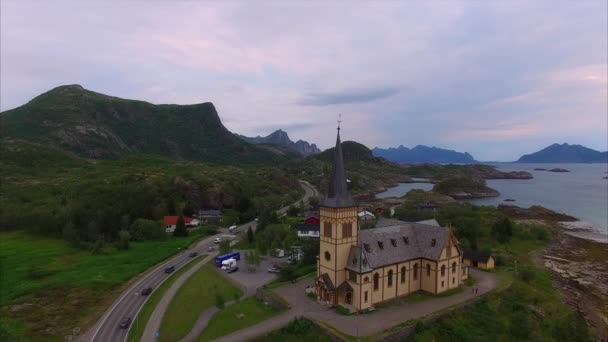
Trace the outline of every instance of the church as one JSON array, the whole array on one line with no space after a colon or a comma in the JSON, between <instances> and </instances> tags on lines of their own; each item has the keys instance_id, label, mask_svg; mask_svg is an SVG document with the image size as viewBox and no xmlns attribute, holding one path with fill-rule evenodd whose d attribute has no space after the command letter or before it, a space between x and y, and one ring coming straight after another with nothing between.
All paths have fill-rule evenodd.
<instances>
[{"instance_id":1,"label":"church","mask_svg":"<svg viewBox=\"0 0 608 342\"><path fill-rule=\"evenodd\" d=\"M329 305L342 305L354 311L368 310L379 303L419 291L424 291L435 294L459 287L468 276L467 268L462 264L462 252L457 239L450 229L435 223L412 223L393 220L387 220L371 229L360 230L358 226L358 208L351 196L347 186L340 136L339 126L334 154L334 168L327 195L320 205L320 254L317 261L317 276L315 280L315 290L318 301Z\"/></svg>"}]
</instances>

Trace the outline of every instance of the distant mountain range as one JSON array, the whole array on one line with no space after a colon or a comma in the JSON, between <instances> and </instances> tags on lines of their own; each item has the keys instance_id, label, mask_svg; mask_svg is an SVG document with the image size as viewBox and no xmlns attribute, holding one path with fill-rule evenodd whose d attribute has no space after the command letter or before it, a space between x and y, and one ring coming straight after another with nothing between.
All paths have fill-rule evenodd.
<instances>
[{"instance_id":1,"label":"distant mountain range","mask_svg":"<svg viewBox=\"0 0 608 342\"><path fill-rule=\"evenodd\" d=\"M374 156L382 157L390 161L401 163L475 163L476 161L473 156L466 152L465 153L434 147L430 147L422 145L418 145L411 149L407 148L402 145L396 148L391 147L387 149L383 149L377 147L372 150Z\"/></svg>"},{"instance_id":2,"label":"distant mountain range","mask_svg":"<svg viewBox=\"0 0 608 342\"><path fill-rule=\"evenodd\" d=\"M570 145L566 143L560 144L555 143L537 152L524 155L516 161L519 163L608 163L608 152L602 152L585 147L581 145Z\"/></svg>"},{"instance_id":3,"label":"distant mountain range","mask_svg":"<svg viewBox=\"0 0 608 342\"><path fill-rule=\"evenodd\" d=\"M280 129L264 137L259 136L255 137L248 137L236 134L237 136L247 142L254 144L267 144L280 146L286 148L286 149L299 154L302 156L307 156L312 154L316 154L321 152L315 144L311 144L306 141L300 140L293 142L285 131Z\"/></svg>"},{"instance_id":4,"label":"distant mountain range","mask_svg":"<svg viewBox=\"0 0 608 342\"><path fill-rule=\"evenodd\" d=\"M114 159L126 154L153 154L167 156L174 159L197 160L213 163L253 164L270 163L286 160L286 154L266 147L250 144L236 137L224 127L213 104L209 102L190 105L156 105L142 101L130 100L106 95L87 90L79 85L67 85L58 87L38 96L22 106L0 113L0 120L3 138L14 138L53 146L87 158Z\"/></svg>"}]
</instances>

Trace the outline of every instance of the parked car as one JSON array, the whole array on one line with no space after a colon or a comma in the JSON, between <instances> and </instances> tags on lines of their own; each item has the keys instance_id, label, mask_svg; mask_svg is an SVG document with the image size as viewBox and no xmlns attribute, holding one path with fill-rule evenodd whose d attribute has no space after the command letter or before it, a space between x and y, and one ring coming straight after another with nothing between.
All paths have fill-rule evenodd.
<instances>
[{"instance_id":1,"label":"parked car","mask_svg":"<svg viewBox=\"0 0 608 342\"><path fill-rule=\"evenodd\" d=\"M189 254L189 258L190 256L192 258L197 256L199 254L196 252L192 252Z\"/></svg>"},{"instance_id":2,"label":"parked car","mask_svg":"<svg viewBox=\"0 0 608 342\"><path fill-rule=\"evenodd\" d=\"M122 329L127 329L130 325L132 321L131 317L126 317L122 319L119 326Z\"/></svg>"},{"instance_id":3,"label":"parked car","mask_svg":"<svg viewBox=\"0 0 608 342\"><path fill-rule=\"evenodd\" d=\"M213 246L209 246L207 250L210 252L214 251L215 249L215 247Z\"/></svg>"},{"instance_id":4,"label":"parked car","mask_svg":"<svg viewBox=\"0 0 608 342\"><path fill-rule=\"evenodd\" d=\"M215 238L214 242L215 244L219 244L222 240L221 238Z\"/></svg>"},{"instance_id":5,"label":"parked car","mask_svg":"<svg viewBox=\"0 0 608 342\"><path fill-rule=\"evenodd\" d=\"M280 273L280 269L275 267L272 267L268 269L268 272L271 273Z\"/></svg>"},{"instance_id":6,"label":"parked car","mask_svg":"<svg viewBox=\"0 0 608 342\"><path fill-rule=\"evenodd\" d=\"M238 266L235 266L227 270L227 273L233 273L238 271L239 270Z\"/></svg>"},{"instance_id":7,"label":"parked car","mask_svg":"<svg viewBox=\"0 0 608 342\"><path fill-rule=\"evenodd\" d=\"M171 266L166 268L165 268L164 272L167 274L169 274L175 271L175 266Z\"/></svg>"},{"instance_id":8,"label":"parked car","mask_svg":"<svg viewBox=\"0 0 608 342\"><path fill-rule=\"evenodd\" d=\"M145 296L149 295L152 291L152 287L149 287L144 289L141 291L141 293L144 297Z\"/></svg>"}]
</instances>

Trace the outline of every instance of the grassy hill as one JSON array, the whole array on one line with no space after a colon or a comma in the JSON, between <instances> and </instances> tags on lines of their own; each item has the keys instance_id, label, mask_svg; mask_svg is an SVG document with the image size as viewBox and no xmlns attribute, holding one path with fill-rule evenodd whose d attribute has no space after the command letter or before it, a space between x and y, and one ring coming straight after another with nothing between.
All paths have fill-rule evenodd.
<instances>
[{"instance_id":1,"label":"grassy hill","mask_svg":"<svg viewBox=\"0 0 608 342\"><path fill-rule=\"evenodd\" d=\"M245 142L235 136L224 127L212 102L190 105L156 105L141 101L123 99L90 91L78 85L67 85L58 87L38 96L23 106L1 113L2 133L4 137L16 138L54 146L87 158L104 159L113 159L131 153L140 153L162 155L175 159L204 161L208 163L227 163L250 164L273 163L285 160L286 156Z\"/></svg>"}]
</instances>

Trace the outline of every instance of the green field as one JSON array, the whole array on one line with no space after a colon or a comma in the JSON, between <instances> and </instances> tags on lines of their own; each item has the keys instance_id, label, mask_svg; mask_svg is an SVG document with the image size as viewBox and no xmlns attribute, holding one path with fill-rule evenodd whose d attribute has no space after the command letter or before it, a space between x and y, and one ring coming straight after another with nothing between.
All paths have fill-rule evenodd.
<instances>
[{"instance_id":1,"label":"green field","mask_svg":"<svg viewBox=\"0 0 608 342\"><path fill-rule=\"evenodd\" d=\"M271 318L280 313L269 306L262 303L253 297L249 297L230 306L225 309L218 312L211 319L208 325L198 339L198 341L208 341L256 324ZM238 317L242 314L242 318Z\"/></svg>"},{"instance_id":2,"label":"green field","mask_svg":"<svg viewBox=\"0 0 608 342\"><path fill-rule=\"evenodd\" d=\"M178 341L189 333L202 312L216 304L216 298L218 294L227 302L238 298L242 295L242 291L233 285L225 278L216 271L214 266L210 265L205 265L195 273L184 283L170 303L168 308L161 323L160 332L160 341Z\"/></svg>"},{"instance_id":3,"label":"green field","mask_svg":"<svg viewBox=\"0 0 608 342\"><path fill-rule=\"evenodd\" d=\"M197 257L192 261L172 274L153 292L143 306L132 324L129 332L128 341L140 341L144 330L150 316L165 293L181 275L194 266L207 255L202 255Z\"/></svg>"},{"instance_id":4,"label":"green field","mask_svg":"<svg viewBox=\"0 0 608 342\"><path fill-rule=\"evenodd\" d=\"M284 327L271 332L265 336L251 340L251 342L297 342L304 341L327 342L333 341L333 339L323 332L319 326L306 319L300 318L292 321Z\"/></svg>"},{"instance_id":5,"label":"green field","mask_svg":"<svg viewBox=\"0 0 608 342\"><path fill-rule=\"evenodd\" d=\"M2 313L0 321L0 334L10 333L14 338L25 337L29 340L60 340L73 329L96 318L100 306L108 305L115 294L112 292L136 275L176 253L201 237L200 233L184 238L169 238L160 241L132 242L129 250L120 251L111 246L96 254L70 247L66 241L35 236L20 232L1 232L0 237L0 280ZM47 315L51 315L55 318L50 322L46 319Z\"/></svg>"}]
</instances>

